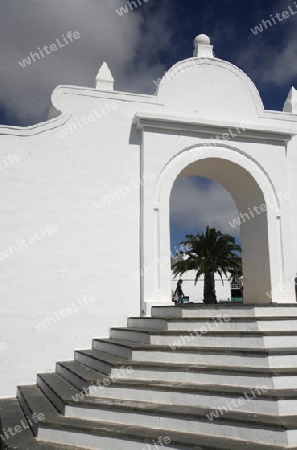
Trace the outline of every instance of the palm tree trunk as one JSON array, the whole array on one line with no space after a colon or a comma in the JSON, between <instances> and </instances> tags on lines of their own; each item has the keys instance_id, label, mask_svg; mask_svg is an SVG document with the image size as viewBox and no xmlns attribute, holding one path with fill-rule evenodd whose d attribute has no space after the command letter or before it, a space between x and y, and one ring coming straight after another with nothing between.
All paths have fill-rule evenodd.
<instances>
[{"instance_id":1,"label":"palm tree trunk","mask_svg":"<svg viewBox=\"0 0 297 450\"><path fill-rule=\"evenodd\" d=\"M215 287L214 282L214 274L211 272L206 272L204 276L204 289L203 302L206 304L216 303L216 301L214 291Z\"/></svg>"}]
</instances>

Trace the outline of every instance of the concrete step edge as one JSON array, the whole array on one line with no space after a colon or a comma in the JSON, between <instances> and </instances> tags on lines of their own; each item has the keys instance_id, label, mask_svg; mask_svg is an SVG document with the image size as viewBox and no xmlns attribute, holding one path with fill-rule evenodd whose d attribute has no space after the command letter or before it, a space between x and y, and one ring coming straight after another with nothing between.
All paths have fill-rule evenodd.
<instances>
[{"instance_id":1,"label":"concrete step edge","mask_svg":"<svg viewBox=\"0 0 297 450\"><path fill-rule=\"evenodd\" d=\"M270 378L273 376L289 376L297 375L297 367L287 368L271 368L267 367L263 368L250 367L228 366L209 364L184 364L142 361L132 360L125 360L121 358L117 358L118 362L112 362L112 358L104 357L109 354L89 349L91 350L81 350L76 352L91 358L95 360L110 364L111 369L125 368L130 366L133 368L143 370L141 369L150 370L159 369L171 372L177 371L181 371L197 373L211 373L215 372L223 375L230 372L234 375L242 376L243 373L248 376L259 376ZM64 365L72 363L74 361L68 361L64 362L57 362L57 364ZM94 369L89 369L96 373L98 372ZM82 366L85 364L78 363Z\"/></svg>"},{"instance_id":2,"label":"concrete step edge","mask_svg":"<svg viewBox=\"0 0 297 450\"><path fill-rule=\"evenodd\" d=\"M252 337L275 336L297 336L297 331L261 331L257 330L253 331L245 330L247 331L221 330L208 330L203 336L225 336L237 338L238 337ZM152 329L148 329L127 327L112 327L110 331L132 332L152 335L153 336L177 336L186 335L188 336L194 333L194 330L186 331L188 330L168 330L164 331Z\"/></svg>"},{"instance_id":3,"label":"concrete step edge","mask_svg":"<svg viewBox=\"0 0 297 450\"><path fill-rule=\"evenodd\" d=\"M228 318L228 323L237 322L245 322L252 323L272 321L275 322L284 320L289 322L292 321L297 320L297 316L262 316L258 317L254 316L253 317L249 316L245 317L241 316L233 316ZM195 322L199 323L200 322L204 322L210 320L214 320L219 317L212 316L208 317L207 316L203 317L188 317L174 318L174 317L166 319L167 318L141 317L129 317L128 320L139 320L148 321L157 320L162 321L166 323L180 323Z\"/></svg>"},{"instance_id":4,"label":"concrete step edge","mask_svg":"<svg viewBox=\"0 0 297 450\"><path fill-rule=\"evenodd\" d=\"M179 346L173 350L169 345L164 345L144 344L126 340L121 339L109 338L96 338L92 341L102 343L111 344L131 349L133 351L160 351L183 352L188 352L197 354L197 352L206 353L208 352L220 354L224 353L228 353L237 355L247 353L249 356L254 354L259 355L267 356L274 355L297 355L297 349L278 348L276 349L272 348L272 349L267 348L263 349L233 347L227 346L229 347L201 347L197 346L193 347Z\"/></svg>"}]
</instances>

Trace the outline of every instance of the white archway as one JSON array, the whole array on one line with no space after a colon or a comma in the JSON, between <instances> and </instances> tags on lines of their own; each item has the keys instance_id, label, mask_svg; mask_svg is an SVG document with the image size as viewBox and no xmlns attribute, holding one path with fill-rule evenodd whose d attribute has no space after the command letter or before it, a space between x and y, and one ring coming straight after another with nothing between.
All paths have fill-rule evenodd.
<instances>
[{"instance_id":1,"label":"white archway","mask_svg":"<svg viewBox=\"0 0 297 450\"><path fill-rule=\"evenodd\" d=\"M218 182L228 190L234 199L240 213L250 213L250 218L242 223L242 236L244 279L244 303L291 302L292 298L290 289L283 293L273 288L285 284L284 252L282 238L282 220L281 205L276 191L267 173L258 163L237 148L221 143L211 145L198 145L183 149L169 160L160 173L155 190L154 205L144 191L143 218L146 231L146 239L143 243L143 268L150 264L154 261L154 270L143 273L142 292L142 298L146 302L169 300L171 291L170 280L170 233L169 220L170 214L169 203L170 195L174 182L178 177L192 175L204 176ZM267 211L261 210L259 215L255 213L253 218L250 212L254 206L259 207L266 204Z\"/></svg>"}]
</instances>

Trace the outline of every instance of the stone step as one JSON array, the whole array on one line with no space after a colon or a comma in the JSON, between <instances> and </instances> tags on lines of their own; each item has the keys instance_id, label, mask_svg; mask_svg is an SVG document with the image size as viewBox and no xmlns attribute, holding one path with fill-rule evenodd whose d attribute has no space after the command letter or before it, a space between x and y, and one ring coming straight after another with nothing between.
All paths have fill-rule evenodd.
<instances>
[{"instance_id":1,"label":"stone step","mask_svg":"<svg viewBox=\"0 0 297 450\"><path fill-rule=\"evenodd\" d=\"M113 369L115 373L120 370L121 366L128 365L127 359L111 354L97 350L77 350L74 355L76 361L84 365L102 373L108 375L109 375Z\"/></svg>"},{"instance_id":2,"label":"stone step","mask_svg":"<svg viewBox=\"0 0 297 450\"><path fill-rule=\"evenodd\" d=\"M246 318L257 317L259 318L264 317L285 317L292 316L297 317L297 307L296 303L288 304L273 304L255 305L232 304L220 303L216 305L205 305L201 304L189 305L185 305L180 307L174 306L152 306L152 317L160 319L195 318L200 318L202 317L211 319L219 316L224 313L231 317L248 317Z\"/></svg>"},{"instance_id":3,"label":"stone step","mask_svg":"<svg viewBox=\"0 0 297 450\"><path fill-rule=\"evenodd\" d=\"M174 349L179 346L196 347L234 347L238 348L242 347L247 348L280 348L284 347L289 348L297 348L297 331L239 331L235 332L231 330L218 331L216 330L209 331L205 328L206 333L195 332L161 331L148 329L122 328L118 327L116 328L111 328L110 335L111 339L123 340L146 344L157 345L166 345L170 346Z\"/></svg>"},{"instance_id":4,"label":"stone step","mask_svg":"<svg viewBox=\"0 0 297 450\"><path fill-rule=\"evenodd\" d=\"M259 368L243 368L224 366L220 368L216 365L186 365L162 363L148 363L136 361L130 361L109 355L103 352L92 350L83 350L75 352L79 358L75 361L57 363L57 373L66 379L79 389L81 389L98 381L102 383L106 375L110 375L113 379L117 379L153 380L188 383L203 385L209 383L235 386L242 385L250 387L255 387L259 384L264 384L271 388L286 388L291 385L297 384L297 368L288 369L274 370L267 368L257 369ZM105 370L104 375L101 370L102 366Z\"/></svg>"},{"instance_id":5,"label":"stone step","mask_svg":"<svg viewBox=\"0 0 297 450\"><path fill-rule=\"evenodd\" d=\"M188 383L178 383L138 380L121 379L94 386L88 391L80 391L67 381L56 374L38 374L38 385L45 395L55 406L60 413L65 414L65 402L71 403L89 396L119 400L143 401L167 405L172 404L183 406L197 406L216 409L224 406L231 410L251 413L283 415L292 414L297 414L297 392L284 389L279 390L267 389L267 386L257 386L255 391L243 386L224 386L211 384L200 386ZM235 407L240 397L251 400L243 402Z\"/></svg>"},{"instance_id":6,"label":"stone step","mask_svg":"<svg viewBox=\"0 0 297 450\"><path fill-rule=\"evenodd\" d=\"M297 393L293 391L279 390L270 389L265 395L266 386L258 386L255 391L247 387L214 385L198 385L187 383L180 383L139 380L126 380L118 380L103 388L95 389L91 391L91 395L97 397L124 401L125 400L137 401L141 399L146 402L157 403L167 405L173 404L183 406L196 406L216 409L219 407L227 407L227 409L256 414L273 414L278 415L297 414ZM243 400L252 396L256 397L252 400L248 401ZM237 405L239 397L242 404ZM260 395L256 393L260 391Z\"/></svg>"},{"instance_id":7,"label":"stone step","mask_svg":"<svg viewBox=\"0 0 297 450\"><path fill-rule=\"evenodd\" d=\"M34 450L49 445L48 450L63 449L66 444L87 449L126 450L142 450L154 445L160 435L171 438L166 450L297 450L297 325L297 305L217 305L196 305L153 307L152 318L129 317L127 328L111 328L110 339L94 339L92 350L76 350L74 361L57 362L56 373L39 374L37 380L38 386L21 386L17 392L23 416L34 417L39 413L44 416L42 420L30 422L33 430L24 430L31 434L32 445L27 447ZM19 442L10 441L11 449L18 449Z\"/></svg>"},{"instance_id":8,"label":"stone step","mask_svg":"<svg viewBox=\"0 0 297 450\"><path fill-rule=\"evenodd\" d=\"M20 386L18 394L21 403L28 411L36 409L44 411L45 420L38 422L37 438L40 444L43 441L51 441L54 449L57 444L65 443L77 446L82 445L84 449L92 449L96 450L103 448L106 450L125 449L133 448L137 450L146 445L151 445L158 440L160 430L141 429L137 427L128 427L125 430L123 427L113 423L97 422L65 417L58 413L57 411L36 385L31 386ZM165 446L171 450L176 450L179 448L186 450L190 450L192 447L193 440L189 439L187 444L182 442L183 435L179 435L175 433L176 444ZM208 448L197 447L197 450L208 450ZM70 446L68 450L73 449ZM162 434L165 438L165 433ZM181 443L184 446L180 447Z\"/></svg>"},{"instance_id":9,"label":"stone step","mask_svg":"<svg viewBox=\"0 0 297 450\"><path fill-rule=\"evenodd\" d=\"M297 331L297 317L291 316L279 318L280 317L260 317L262 319L241 317L231 317L227 314L222 314L216 318L211 319L207 318L194 318L172 319L156 319L148 317L144 318L139 318L137 317L128 319L128 328L140 329L148 329L162 331L200 331L205 329L209 331L213 330L222 331L231 331L235 332L240 331Z\"/></svg>"},{"instance_id":10,"label":"stone step","mask_svg":"<svg viewBox=\"0 0 297 450\"><path fill-rule=\"evenodd\" d=\"M288 368L297 368L297 349L288 350L287 348L271 349L267 348L263 349L216 347L207 348L199 347L194 348L181 346L174 350L168 346L154 346L146 344L141 344L130 341L111 339L93 339L93 349L119 357L124 359L145 362L158 362L188 364L215 364L219 367L222 366L256 368L260 368L271 367L275 369Z\"/></svg>"},{"instance_id":11,"label":"stone step","mask_svg":"<svg viewBox=\"0 0 297 450\"><path fill-rule=\"evenodd\" d=\"M161 330L166 331L168 328L168 321L165 319L155 319L151 317L132 317L127 319L127 325L128 327L137 328L149 328L157 330Z\"/></svg>"},{"instance_id":12,"label":"stone step","mask_svg":"<svg viewBox=\"0 0 297 450\"><path fill-rule=\"evenodd\" d=\"M129 448L140 450L146 445L152 445L152 440L157 441L159 436L167 436L171 442L166 445L166 449L184 449L207 450L229 449L276 450L284 449L289 437L288 433L293 433L297 425L296 418L288 417L279 420L270 415L260 416L227 412L214 419L206 417L212 411L208 408L178 408L172 405L167 407L140 402L113 402L89 398L76 404L69 404L66 392L63 401L67 402L66 413L75 417L64 417L59 414L36 386L24 386L19 389L20 400L28 411L39 410L44 411L45 420L38 423L38 439L61 443L65 442L77 445L83 444L85 448L94 449L103 448L112 449ZM266 447L267 437L274 445ZM80 414L85 415L83 419L76 417Z\"/></svg>"},{"instance_id":13,"label":"stone step","mask_svg":"<svg viewBox=\"0 0 297 450\"><path fill-rule=\"evenodd\" d=\"M37 385L39 388L47 398L55 407L59 413L64 414L65 412L65 402L61 400L63 398L73 402L75 398L78 398L81 391L74 386L62 377L55 373L46 373L44 374L37 374Z\"/></svg>"},{"instance_id":14,"label":"stone step","mask_svg":"<svg viewBox=\"0 0 297 450\"><path fill-rule=\"evenodd\" d=\"M64 362L58 362L56 366L56 373L66 380L79 390L81 391L91 385L103 382L107 375L105 375L99 371L93 369L76 361L68 361Z\"/></svg>"},{"instance_id":15,"label":"stone step","mask_svg":"<svg viewBox=\"0 0 297 450\"><path fill-rule=\"evenodd\" d=\"M0 401L0 412L1 416L0 433L3 437L3 441L0 436L0 446L1 450L85 450L85 447L56 444L47 442L38 442L35 438L30 428L26 417L19 403L16 399L4 399ZM36 421L32 419L32 414L38 412L39 414L43 414L43 409L39 407L41 405L37 405L32 410L28 410L28 416L33 423Z\"/></svg>"}]
</instances>

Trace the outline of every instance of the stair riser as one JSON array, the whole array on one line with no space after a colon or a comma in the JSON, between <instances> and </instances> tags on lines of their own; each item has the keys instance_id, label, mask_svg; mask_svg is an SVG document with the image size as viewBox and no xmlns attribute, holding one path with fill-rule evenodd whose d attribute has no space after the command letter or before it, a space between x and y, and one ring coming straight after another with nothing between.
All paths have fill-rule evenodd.
<instances>
[{"instance_id":1,"label":"stair riser","mask_svg":"<svg viewBox=\"0 0 297 450\"><path fill-rule=\"evenodd\" d=\"M256 332L259 331L257 324L255 322L251 323L236 322L222 323L211 321L199 321L199 323L191 322L187 323L183 322L181 323L173 322L175 323L169 322L168 325L168 331L183 332L191 333L196 331L200 333L206 329L208 331L231 331L235 332L242 331L252 331Z\"/></svg>"},{"instance_id":2,"label":"stair riser","mask_svg":"<svg viewBox=\"0 0 297 450\"><path fill-rule=\"evenodd\" d=\"M297 430L288 430L287 433L288 444L288 448L295 447L296 447L297 437Z\"/></svg>"},{"instance_id":3,"label":"stair riser","mask_svg":"<svg viewBox=\"0 0 297 450\"><path fill-rule=\"evenodd\" d=\"M109 375L111 371L112 367L111 365L103 361L98 360L82 354L77 352L75 352L75 360L82 364L86 365L88 367L98 371L107 375Z\"/></svg>"},{"instance_id":4,"label":"stair riser","mask_svg":"<svg viewBox=\"0 0 297 450\"><path fill-rule=\"evenodd\" d=\"M276 400L263 400L260 395L253 401L246 401L241 405L237 404L238 397L225 395L217 395L213 393L208 394L196 393L192 391L188 393L157 390L153 389L127 388L113 384L109 387L93 392L92 396L103 398L122 400L142 401L162 404L167 405L174 405L211 408L215 410L219 407L226 407L231 410L251 413L278 414L278 405ZM297 413L297 402L295 402L294 411L291 410L291 414ZM253 396L250 390L246 390L247 395ZM286 400L283 400L283 408L285 408ZM233 406L233 401L236 401L236 406ZM245 397L243 393L242 398ZM290 407L292 406L290 402Z\"/></svg>"},{"instance_id":5,"label":"stair riser","mask_svg":"<svg viewBox=\"0 0 297 450\"><path fill-rule=\"evenodd\" d=\"M39 428L38 440L43 441L49 441L54 443L81 446L87 449L94 450L101 448L107 450L144 450L157 448L152 443L138 442L120 439L115 436L111 438L103 436L98 436L82 433L78 433L47 428ZM247 427L242 426L238 427L227 423L217 427L216 422L206 421L196 421L195 426L195 434L201 433L205 436L213 436L232 439L239 439L252 444L265 444L268 442L272 442L276 445L285 447L287 442L287 437L286 432L270 430L271 429L261 429L255 426ZM158 432L162 436L167 435L170 439L170 433L169 424L165 418L160 423L159 427L156 431L156 442L158 438ZM166 450L179 450L185 447L180 444L176 445L165 445ZM171 426L176 432L180 431L178 418ZM193 433L193 425L190 421L188 433ZM194 445L199 446L199 436L197 436L197 441ZM226 445L225 450L230 449Z\"/></svg>"},{"instance_id":6,"label":"stair riser","mask_svg":"<svg viewBox=\"0 0 297 450\"><path fill-rule=\"evenodd\" d=\"M105 351L117 356L137 361L158 363L159 362L179 364L214 364L223 366L228 365L236 367L251 367L255 368L259 367L264 368L268 367L268 361L266 357L241 356L225 354L223 350L221 355L215 354L196 353L184 351L175 352L170 350L168 351L145 351L137 350L126 352L122 346L112 345L106 343L102 344L99 345L95 344L93 348L100 350ZM286 363L289 364L286 357ZM296 365L297 363L297 355L296 357Z\"/></svg>"},{"instance_id":7,"label":"stair riser","mask_svg":"<svg viewBox=\"0 0 297 450\"><path fill-rule=\"evenodd\" d=\"M68 407L66 411L66 417L79 418L85 420L101 421L108 423L115 423L127 426L148 427L156 430L160 429L164 430L164 428L170 437L170 431L178 431L184 433L193 433L194 429L196 434L202 429L206 430L210 433L215 425L215 421L208 420L207 416L199 418L191 418L183 419L176 416L170 417L163 417L157 414L144 413L138 412L130 412L111 410L99 409L101 410ZM233 431L232 437L240 438L240 434ZM226 425L221 423L219 428L224 429ZM247 436L250 441L251 436ZM221 416L221 415L218 411L218 415ZM245 432L247 432L244 425Z\"/></svg>"},{"instance_id":8,"label":"stair riser","mask_svg":"<svg viewBox=\"0 0 297 450\"><path fill-rule=\"evenodd\" d=\"M127 322L128 327L137 328L141 329L144 328L148 328L156 330L165 331L167 330L167 321L163 319L158 319L148 318L150 319L144 318L129 318Z\"/></svg>"},{"instance_id":9,"label":"stair riser","mask_svg":"<svg viewBox=\"0 0 297 450\"><path fill-rule=\"evenodd\" d=\"M290 355L272 355L268 357L269 367L273 369L284 368L297 368L297 351L296 354Z\"/></svg>"},{"instance_id":10,"label":"stair riser","mask_svg":"<svg viewBox=\"0 0 297 450\"><path fill-rule=\"evenodd\" d=\"M245 317L247 318L276 317L280 319L283 317L297 317L297 308L293 307L280 306L276 307L266 306L268 307L247 307L247 308L239 306L222 308L223 307L213 307L213 309L201 307L199 308L185 307L181 308L168 306L169 307L152 307L152 317L155 318L167 319L184 318L205 318L210 319L219 317L225 313L230 317Z\"/></svg>"},{"instance_id":11,"label":"stair riser","mask_svg":"<svg viewBox=\"0 0 297 450\"><path fill-rule=\"evenodd\" d=\"M116 356L118 356L125 359L132 359L132 350L126 347L117 345L118 344L114 344L107 342L103 342L93 341L93 349L95 350L99 350L110 354Z\"/></svg>"},{"instance_id":12,"label":"stair riser","mask_svg":"<svg viewBox=\"0 0 297 450\"><path fill-rule=\"evenodd\" d=\"M94 348L120 357L137 361L158 363L159 362L178 364L191 364L195 365L200 364L207 364L221 366L256 368L268 368L268 357L269 359L270 367L277 369L278 368L297 368L297 355L280 355L265 357L267 356L249 356L248 354L242 355L234 355L225 353L222 349L222 354L204 353L195 353L184 351L175 352L170 350L168 352L164 351L142 351L134 350L133 352L129 349L115 344L103 343L95 343Z\"/></svg>"},{"instance_id":13,"label":"stair riser","mask_svg":"<svg viewBox=\"0 0 297 450\"><path fill-rule=\"evenodd\" d=\"M292 306L280 306L274 307L270 306L262 307L254 307L254 311L255 317L259 318L264 317L275 317L279 319L282 319L282 317L296 317L297 319L297 312L296 303L293 303Z\"/></svg>"},{"instance_id":14,"label":"stair riser","mask_svg":"<svg viewBox=\"0 0 297 450\"><path fill-rule=\"evenodd\" d=\"M288 348L295 349L297 346L297 336L286 336L282 335L274 336L263 336L258 337L248 336L238 336L234 335L226 336L225 335L213 336L209 334L205 334L204 336L194 336L196 335L188 336L182 335L179 337L174 338L170 336L151 336L151 345L169 345L174 351L175 347L179 348L184 346L189 347L194 347L211 348L215 347L219 348L222 347L232 349L241 348L260 349L271 348L269 349Z\"/></svg>"},{"instance_id":15,"label":"stair riser","mask_svg":"<svg viewBox=\"0 0 297 450\"><path fill-rule=\"evenodd\" d=\"M37 378L37 384L44 394L51 402L61 414L64 414L65 410L65 406L63 402L50 388L38 375Z\"/></svg>"},{"instance_id":16,"label":"stair riser","mask_svg":"<svg viewBox=\"0 0 297 450\"><path fill-rule=\"evenodd\" d=\"M215 372L207 373L194 373L182 371L163 371L155 369L134 369L128 373L122 370L112 369L109 375L113 378L125 380L126 379L154 381L154 380L163 381L197 384L197 386L212 384L218 384L226 386L236 386L234 387L244 386L248 388L254 388L259 385L265 385L269 388L285 389L289 386L293 386L297 385L297 376L279 376L270 378L252 375L250 376L244 374L240 374L235 376L228 372L216 374ZM57 373L80 390L88 387L87 382L83 380L78 376L63 367L58 365L57 368Z\"/></svg>"},{"instance_id":17,"label":"stair riser","mask_svg":"<svg viewBox=\"0 0 297 450\"><path fill-rule=\"evenodd\" d=\"M273 377L272 383L273 382L274 389L287 389L290 387L294 386L295 389L297 385L297 376L275 376L277 377Z\"/></svg>"},{"instance_id":18,"label":"stair riser","mask_svg":"<svg viewBox=\"0 0 297 450\"><path fill-rule=\"evenodd\" d=\"M111 330L111 338L130 341L142 344L160 345L169 346L174 350L181 347L201 347L205 348L212 347L245 348L253 348L264 349L263 341L263 337L237 336L226 336L222 335L218 336L212 336L208 334L198 336L193 333L192 335L186 334L169 336L171 335L150 335L147 333L139 333L131 332L128 330ZM283 338L280 336L279 340L275 339L276 343Z\"/></svg>"},{"instance_id":19,"label":"stair riser","mask_svg":"<svg viewBox=\"0 0 297 450\"><path fill-rule=\"evenodd\" d=\"M143 333L126 330L111 330L111 338L130 341L142 344L163 345L169 345L174 350L181 347L201 347L205 348L212 347L243 348L259 349L270 348L297 348L297 336L285 336L281 335L275 336L258 336L226 335L218 335L214 336L210 334L198 335L198 337L195 333L189 334L185 333L180 335L173 336L167 335L150 335L144 332Z\"/></svg>"},{"instance_id":20,"label":"stair riser","mask_svg":"<svg viewBox=\"0 0 297 450\"><path fill-rule=\"evenodd\" d=\"M264 344L265 348L275 349L282 348L290 349L296 351L297 345L297 336L264 336Z\"/></svg>"},{"instance_id":21,"label":"stair riser","mask_svg":"<svg viewBox=\"0 0 297 450\"><path fill-rule=\"evenodd\" d=\"M247 368L268 368L268 358L269 358L271 368L280 369L286 369L297 368L297 355L278 355L266 357L266 356L253 357L247 354L239 356L225 353L222 350L222 354L202 353L195 353L183 351L182 352L164 351L133 351L133 360L137 361L158 363L189 364L195 365L199 364L206 365L216 365L217 367L224 366Z\"/></svg>"},{"instance_id":22,"label":"stair riser","mask_svg":"<svg viewBox=\"0 0 297 450\"><path fill-rule=\"evenodd\" d=\"M202 374L182 372L175 372L152 370L141 370L135 369L126 377L130 379L151 381L153 380L196 384L199 386L206 384L218 384L226 386L244 386L248 388L254 388L258 385L265 385L269 388L282 389L286 389L290 386L297 386L297 375L293 376L277 376L269 378L262 376L249 376L245 374L235 376L230 373L223 373L217 374L213 372L211 373L202 373Z\"/></svg>"},{"instance_id":23,"label":"stair riser","mask_svg":"<svg viewBox=\"0 0 297 450\"><path fill-rule=\"evenodd\" d=\"M78 390L83 390L83 389L88 387L88 383L77 376L73 373L62 366L61 366L57 363L56 371L58 374L70 383L74 385Z\"/></svg>"},{"instance_id":24,"label":"stair riser","mask_svg":"<svg viewBox=\"0 0 297 450\"><path fill-rule=\"evenodd\" d=\"M242 322L244 321L237 322L233 322L223 323L211 321L202 321L198 323L193 321L182 322L168 322L168 331L182 331L190 333L196 330L201 332L201 328L212 329L218 331L231 331L235 332L252 331L258 332L256 331L291 331L295 332L297 329L297 320L278 321L272 320L274 321Z\"/></svg>"},{"instance_id":25,"label":"stair riser","mask_svg":"<svg viewBox=\"0 0 297 450\"><path fill-rule=\"evenodd\" d=\"M125 330L121 330L111 329L110 333L110 337L113 339L119 339L146 344L150 344L152 342L152 338L151 337L148 333L139 331L140 332Z\"/></svg>"},{"instance_id":26,"label":"stair riser","mask_svg":"<svg viewBox=\"0 0 297 450\"><path fill-rule=\"evenodd\" d=\"M262 376L249 376L244 373L234 376L231 372L221 373L212 372L208 373L197 373L182 371L164 371L156 369L135 369L135 367L131 373L127 374L126 378L128 379L153 381L153 380L183 383L188 383L200 385L209 384L220 384L226 386L244 386L253 388L260 384L261 385L265 385L270 388L274 388L273 379ZM277 382L279 387L287 388L290 384L287 383L297 383L297 375L294 377L282 377ZM112 375L116 376L116 375L112 370Z\"/></svg>"},{"instance_id":27,"label":"stair riser","mask_svg":"<svg viewBox=\"0 0 297 450\"><path fill-rule=\"evenodd\" d=\"M222 317L222 314L226 313L230 317L240 317L253 318L255 317L253 309L240 310L239 307L233 308L234 309L229 308L225 310L219 308L215 308L211 310L208 308L197 308L185 307L181 308L168 306L169 307L152 307L152 318L161 319L165 319L199 318L197 319L204 318L207 320L212 320L213 318L217 318Z\"/></svg>"},{"instance_id":28,"label":"stair riser","mask_svg":"<svg viewBox=\"0 0 297 450\"><path fill-rule=\"evenodd\" d=\"M143 441L128 440L115 436L110 437L108 436L99 436L83 433L84 432L79 433L71 431L64 431L47 428L39 428L38 441L48 442L59 444L70 445L82 447L89 450L96 450L100 449L109 450L146 450L150 449L155 450L156 448L150 440L147 444ZM179 443L178 445L167 445L163 447L158 447L168 450L179 450L182 448L190 450L188 447L181 447ZM155 441L157 441L159 437L158 431L156 431L156 436ZM161 433L162 437L171 437L167 434Z\"/></svg>"},{"instance_id":29,"label":"stair riser","mask_svg":"<svg viewBox=\"0 0 297 450\"><path fill-rule=\"evenodd\" d=\"M37 411L31 411L28 406L24 399L24 398L19 389L17 391L17 398L26 417L30 418L31 417L33 416L31 415ZM37 423L33 420L29 422L27 422L31 429L35 437L36 435L37 437L38 429L38 423ZM1 438L0 440L0 449L1 447Z\"/></svg>"}]
</instances>

